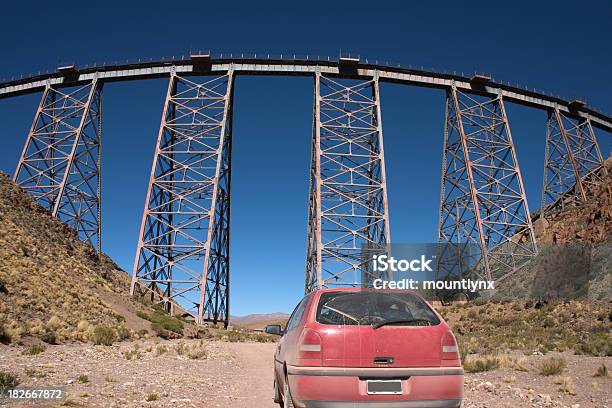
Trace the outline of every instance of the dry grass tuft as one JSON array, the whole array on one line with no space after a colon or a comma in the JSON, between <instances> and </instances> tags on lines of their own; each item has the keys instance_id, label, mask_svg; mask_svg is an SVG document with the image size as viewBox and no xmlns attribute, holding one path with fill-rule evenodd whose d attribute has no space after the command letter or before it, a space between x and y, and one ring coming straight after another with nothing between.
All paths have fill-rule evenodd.
<instances>
[{"instance_id":1,"label":"dry grass tuft","mask_svg":"<svg viewBox=\"0 0 612 408\"><path fill-rule=\"evenodd\" d=\"M576 395L575 385L574 385L573 381L570 377L566 376L560 376L555 380L555 384L559 385L559 391L566 394L572 395Z\"/></svg>"},{"instance_id":2,"label":"dry grass tuft","mask_svg":"<svg viewBox=\"0 0 612 408\"><path fill-rule=\"evenodd\" d=\"M603 362L602 364L598 369L594 376L595 377L599 377L608 378L609 376L609 372L607 367Z\"/></svg>"},{"instance_id":3,"label":"dry grass tuft","mask_svg":"<svg viewBox=\"0 0 612 408\"><path fill-rule=\"evenodd\" d=\"M35 378L39 379L47 377L46 376L46 374L44 372L40 371L35 368L29 368L29 367L25 369L25 371L26 375L31 378Z\"/></svg>"},{"instance_id":4,"label":"dry grass tuft","mask_svg":"<svg viewBox=\"0 0 612 408\"><path fill-rule=\"evenodd\" d=\"M89 379L88 375L84 374L80 374L76 379L77 383L81 384L88 383L89 381Z\"/></svg>"},{"instance_id":5,"label":"dry grass tuft","mask_svg":"<svg viewBox=\"0 0 612 408\"><path fill-rule=\"evenodd\" d=\"M181 356L185 356L191 359L200 359L208 357L208 353L205 346L204 342L200 341L199 343L190 345L183 342L179 342L179 343L175 345L174 349L177 354Z\"/></svg>"},{"instance_id":6,"label":"dry grass tuft","mask_svg":"<svg viewBox=\"0 0 612 408\"><path fill-rule=\"evenodd\" d=\"M91 339L96 345L103 345L108 346L112 345L115 340L116 342L116 335L115 331L111 328L106 326L97 326L94 330Z\"/></svg>"},{"instance_id":7,"label":"dry grass tuft","mask_svg":"<svg viewBox=\"0 0 612 408\"><path fill-rule=\"evenodd\" d=\"M123 352L122 354L126 360L138 360L142 358L142 354L140 351L136 350L130 350L132 351Z\"/></svg>"},{"instance_id":8,"label":"dry grass tuft","mask_svg":"<svg viewBox=\"0 0 612 408\"><path fill-rule=\"evenodd\" d=\"M159 395L156 393L150 393L152 394L148 394L145 398L146 401L149 402L155 401L159 400Z\"/></svg>"},{"instance_id":9,"label":"dry grass tuft","mask_svg":"<svg viewBox=\"0 0 612 408\"><path fill-rule=\"evenodd\" d=\"M544 376L561 375L564 371L566 367L566 363L564 359L559 357L552 357L540 363L539 368L539 373Z\"/></svg>"},{"instance_id":10,"label":"dry grass tuft","mask_svg":"<svg viewBox=\"0 0 612 408\"><path fill-rule=\"evenodd\" d=\"M158 345L156 349L156 353L159 357L160 356L168 352L169 351L168 347L162 345Z\"/></svg>"},{"instance_id":11,"label":"dry grass tuft","mask_svg":"<svg viewBox=\"0 0 612 408\"><path fill-rule=\"evenodd\" d=\"M43 346L39 345L34 345L22 351L21 355L29 355L31 356L39 354L44 352L47 349Z\"/></svg>"},{"instance_id":12,"label":"dry grass tuft","mask_svg":"<svg viewBox=\"0 0 612 408\"><path fill-rule=\"evenodd\" d=\"M17 387L20 383L20 380L18 376L12 373L8 372L1 371L0 374L0 390L2 389L13 388Z\"/></svg>"},{"instance_id":13,"label":"dry grass tuft","mask_svg":"<svg viewBox=\"0 0 612 408\"><path fill-rule=\"evenodd\" d=\"M500 358L497 356L485 356L472 359L466 359L463 364L465 371L469 373L475 373L494 370L500 367Z\"/></svg>"}]
</instances>

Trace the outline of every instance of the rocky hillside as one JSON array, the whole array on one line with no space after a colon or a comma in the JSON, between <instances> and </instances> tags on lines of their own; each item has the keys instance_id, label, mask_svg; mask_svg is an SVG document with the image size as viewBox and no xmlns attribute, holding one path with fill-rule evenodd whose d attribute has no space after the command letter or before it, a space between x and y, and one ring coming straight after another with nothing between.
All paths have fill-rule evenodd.
<instances>
[{"instance_id":1,"label":"rocky hillside","mask_svg":"<svg viewBox=\"0 0 612 408\"><path fill-rule=\"evenodd\" d=\"M608 173L605 183L594 187L589 192L588 201L581 205L551 212L535 223L539 254L528 266L506 280L496 283L497 292L492 301L481 299L465 303L460 302L439 308L457 335L463 354L493 354L510 350L519 350L531 353L546 353L550 351L569 352L594 356L612 356L612 272L609 267L612 262L612 157L605 162Z\"/></svg>"},{"instance_id":2,"label":"rocky hillside","mask_svg":"<svg viewBox=\"0 0 612 408\"><path fill-rule=\"evenodd\" d=\"M603 184L593 186L588 192L588 201L583 204L552 212L546 215L545 219L540 219L534 224L539 245L545 245L554 243L561 244L577 242L592 243L599 243L609 241L612 237L612 156L606 160L604 165L607 171L607 175Z\"/></svg>"},{"instance_id":3,"label":"rocky hillside","mask_svg":"<svg viewBox=\"0 0 612 408\"><path fill-rule=\"evenodd\" d=\"M150 327L150 323L136 315L137 310L147 310L128 299L129 276L106 257L100 262L96 253L90 246L80 241L74 231L54 218L0 172L0 340L5 343L42 339L48 343L70 341L87 341L101 335L117 339L124 338L136 332Z\"/></svg>"},{"instance_id":4,"label":"rocky hillside","mask_svg":"<svg viewBox=\"0 0 612 408\"><path fill-rule=\"evenodd\" d=\"M610 267L612 260L612 157L606 160L605 165L607 172L604 183L592 186L587 193L587 202L560 210L549 211L544 218L539 218L534 225L539 253L537 257L524 268L505 280L497 282L496 286L502 297L528 299L549 298L612 301L612 271Z\"/></svg>"}]
</instances>

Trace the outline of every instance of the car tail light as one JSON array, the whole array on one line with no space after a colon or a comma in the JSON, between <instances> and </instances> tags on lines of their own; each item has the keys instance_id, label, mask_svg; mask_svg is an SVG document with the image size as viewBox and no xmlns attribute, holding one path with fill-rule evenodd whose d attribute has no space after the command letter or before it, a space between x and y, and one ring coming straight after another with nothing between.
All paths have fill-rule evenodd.
<instances>
[{"instance_id":1,"label":"car tail light","mask_svg":"<svg viewBox=\"0 0 612 408\"><path fill-rule=\"evenodd\" d=\"M306 365L320 365L322 356L322 342L319 333L311 329L305 328L301 335L299 342L298 357L301 360L299 364Z\"/></svg>"},{"instance_id":2,"label":"car tail light","mask_svg":"<svg viewBox=\"0 0 612 408\"><path fill-rule=\"evenodd\" d=\"M455 338L452 332L448 331L442 336L441 347L441 357L443 365L445 365L445 363L449 363L453 365L460 364L460 358L459 349Z\"/></svg>"}]
</instances>

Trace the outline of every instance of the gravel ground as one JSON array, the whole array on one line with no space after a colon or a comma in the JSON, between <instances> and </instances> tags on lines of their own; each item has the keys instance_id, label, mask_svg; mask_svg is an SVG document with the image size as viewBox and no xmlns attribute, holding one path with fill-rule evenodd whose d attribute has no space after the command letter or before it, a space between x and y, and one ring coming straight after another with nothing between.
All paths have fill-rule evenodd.
<instances>
[{"instance_id":1,"label":"gravel ground","mask_svg":"<svg viewBox=\"0 0 612 408\"><path fill-rule=\"evenodd\" d=\"M272 359L275 343L230 343L218 341L183 340L159 341L151 339L124 343L109 347L85 345L69 345L49 346L45 352L34 356L22 355L23 347L0 346L0 371L9 371L18 375L23 387L64 386L68 392L68 400L63 406L84 407L193 407L254 408L274 407L272 400ZM605 408L612 405L612 378L592 377L603 362L612 369L612 358L586 357L555 353L567 360L567 369L563 375L571 378L575 396L559 391L558 376L543 377L537 373L539 362L551 356L526 356L523 363L530 371L498 370L466 375L465 404L466 408L531 407ZM46 405L35 404L39 408Z\"/></svg>"}]
</instances>

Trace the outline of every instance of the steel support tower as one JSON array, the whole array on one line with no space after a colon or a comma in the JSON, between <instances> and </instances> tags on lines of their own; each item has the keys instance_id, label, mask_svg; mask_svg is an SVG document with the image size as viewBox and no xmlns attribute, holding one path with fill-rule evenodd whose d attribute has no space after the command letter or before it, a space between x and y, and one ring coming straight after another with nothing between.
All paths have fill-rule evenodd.
<instances>
[{"instance_id":1,"label":"steel support tower","mask_svg":"<svg viewBox=\"0 0 612 408\"><path fill-rule=\"evenodd\" d=\"M14 175L14 182L20 186L55 216L76 230L80 239L88 242L99 251L101 250L100 194L101 114L101 103L102 85L95 77L90 81L82 85L59 88L47 84L37 111Z\"/></svg>"},{"instance_id":2,"label":"steel support tower","mask_svg":"<svg viewBox=\"0 0 612 408\"><path fill-rule=\"evenodd\" d=\"M537 249L524 188L505 110L502 96L488 97L460 92L454 85L447 91L439 233L440 251L438 258L437 279L462 278L468 276L489 280L498 280L514 272L536 255Z\"/></svg>"},{"instance_id":3,"label":"steel support tower","mask_svg":"<svg viewBox=\"0 0 612 408\"><path fill-rule=\"evenodd\" d=\"M142 221L139 241L132 278L131 293L145 295L171 313L178 315L191 315L199 324L205 321L229 323L229 235L230 210L233 70L231 68L223 75L196 77L179 76L173 71L169 82Z\"/></svg>"},{"instance_id":4,"label":"steel support tower","mask_svg":"<svg viewBox=\"0 0 612 408\"><path fill-rule=\"evenodd\" d=\"M571 117L556 108L548 112L546 147L541 207L542 211L555 208L563 208L568 205L573 205L586 200L589 188L594 184L602 183L606 171L601 152L598 146L595 134L589 119Z\"/></svg>"},{"instance_id":5,"label":"steel support tower","mask_svg":"<svg viewBox=\"0 0 612 408\"><path fill-rule=\"evenodd\" d=\"M306 276L305 289L306 293L320 288L347 285L354 286L367 285L372 277L368 266L372 255L383 251L390 242L387 198L378 75L366 80L347 80L326 76L317 71L315 78L315 87L312 156L310 175L310 197L308 219Z\"/></svg>"}]
</instances>

